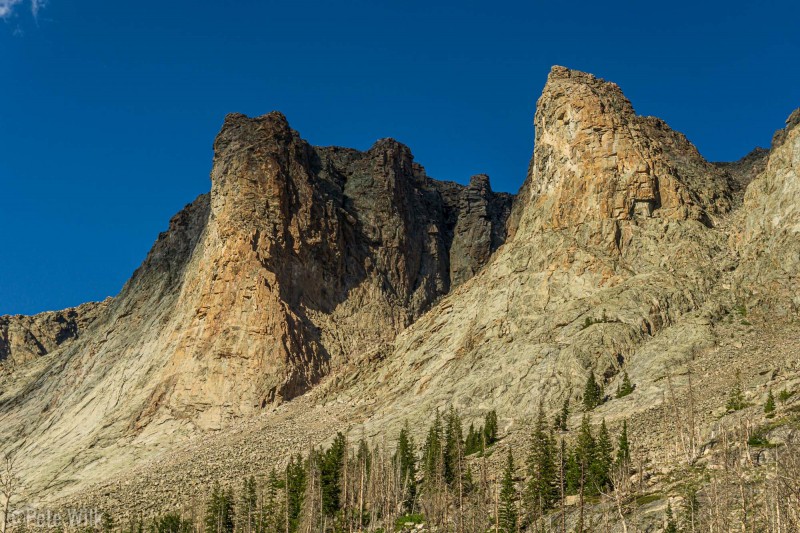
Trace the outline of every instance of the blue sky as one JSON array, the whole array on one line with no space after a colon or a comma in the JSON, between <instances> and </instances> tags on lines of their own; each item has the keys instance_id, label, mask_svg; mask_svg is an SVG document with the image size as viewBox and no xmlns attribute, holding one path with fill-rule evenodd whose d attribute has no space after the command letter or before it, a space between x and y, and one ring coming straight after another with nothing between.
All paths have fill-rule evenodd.
<instances>
[{"instance_id":1,"label":"blue sky","mask_svg":"<svg viewBox=\"0 0 800 533\"><path fill-rule=\"evenodd\" d=\"M532 148L534 106L551 64L589 71L619 83L639 113L659 116L693 140L706 157L713 160L735 160L757 145L767 146L774 131L800 102L800 9L797 2L537 2L417 2L162 1L0 0L0 229L0 314L36 312L66 307L116 294L177 210L208 189L213 139L228 111L257 115L279 109L312 144L334 144L366 149L378 138L393 137L407 144L432 177L465 182L473 173L488 172L496 189L515 192L523 181Z\"/></svg>"}]
</instances>

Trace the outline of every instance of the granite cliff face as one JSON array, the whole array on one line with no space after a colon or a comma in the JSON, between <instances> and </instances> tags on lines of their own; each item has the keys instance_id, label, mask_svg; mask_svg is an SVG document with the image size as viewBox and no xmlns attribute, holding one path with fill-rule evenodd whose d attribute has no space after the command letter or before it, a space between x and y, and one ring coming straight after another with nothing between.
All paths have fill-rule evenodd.
<instances>
[{"instance_id":1,"label":"granite cliff face","mask_svg":"<svg viewBox=\"0 0 800 533\"><path fill-rule=\"evenodd\" d=\"M13 438L32 448L29 467L39 472L39 487L64 483L97 460L130 461L131 450L142 454L175 436L213 429L305 392L328 373L380 352L439 298L478 271L503 240L512 196L493 193L485 176L476 177L468 187L431 180L404 145L390 139L379 140L369 151L312 147L300 138L280 113L260 117L228 116L216 140L211 190L177 214L119 296L99 306L28 318L2 318L0 349L18 362L49 353L0 383L0 440L8 446Z\"/></svg>"},{"instance_id":2,"label":"granite cliff face","mask_svg":"<svg viewBox=\"0 0 800 533\"><path fill-rule=\"evenodd\" d=\"M657 118L637 116L617 85L586 74L554 66L537 105L535 146L530 168L511 215L508 241L479 273L454 291L396 339L393 353L372 374L374 380L362 379L344 396L356 402L380 401L382 414L366 424L377 428L452 403L466 412L495 408L518 417L532 416L540 401L554 408L566 398L579 399L586 377L591 370L613 391L622 366L640 386L638 401L627 414L661 404L665 372L715 344L714 322L737 304L730 287L734 270L740 265L737 253L728 244L730 221L740 188L728 169L706 162L690 142Z\"/></svg>"},{"instance_id":3,"label":"granite cliff face","mask_svg":"<svg viewBox=\"0 0 800 533\"><path fill-rule=\"evenodd\" d=\"M651 427L666 394L664 377L701 363L708 390L719 394L734 363L755 379L765 374L744 359L720 363L718 353L730 337L746 339L747 332L732 331L730 314L743 307L791 320L798 310L800 113L794 113L768 152L758 151L733 164L709 164L686 138L657 118L637 116L618 86L585 73L554 66L537 104L535 146L526 179L517 198L492 191L486 175L473 176L468 186L430 179L403 144L385 138L366 151L308 145L278 112L259 117L228 116L216 140L211 190L177 214L117 298L78 310L31 317L0 317L0 357L18 362L0 380L0 444L22 452L31 495L60 497L96 481L103 481L161 454L171 466L170 483L183 484L182 473L206 471L195 459L204 456L232 476L243 474L253 459L282 461L259 448L255 435L274 434L269 453L287 453L320 442L339 429L385 435L406 420L454 403L468 419L493 408L505 414L505 429L531 416L541 401L551 407L578 396L590 370L612 391L623 367L638 386L632 398L600 407L601 416ZM218 430L227 437L197 444L183 461L168 454L183 438ZM656 435L638 442L644 452L660 453L663 437ZM239 426L249 428L235 454L226 448ZM127 483L101 489L119 494L134 489ZM172 497L162 490L155 499Z\"/></svg>"},{"instance_id":4,"label":"granite cliff face","mask_svg":"<svg viewBox=\"0 0 800 533\"><path fill-rule=\"evenodd\" d=\"M79 337L104 309L108 302L93 302L60 311L47 312L32 316L0 316L0 362L6 370L52 352L67 345Z\"/></svg>"},{"instance_id":5,"label":"granite cliff face","mask_svg":"<svg viewBox=\"0 0 800 533\"><path fill-rule=\"evenodd\" d=\"M786 127L775 134L771 150L764 171L750 184L745 195L743 211L743 231L737 236L741 257L741 264L736 273L737 288L744 305L776 315L781 318L796 316L800 307L800 283L797 278L800 273L800 109L796 109L786 121Z\"/></svg>"}]
</instances>

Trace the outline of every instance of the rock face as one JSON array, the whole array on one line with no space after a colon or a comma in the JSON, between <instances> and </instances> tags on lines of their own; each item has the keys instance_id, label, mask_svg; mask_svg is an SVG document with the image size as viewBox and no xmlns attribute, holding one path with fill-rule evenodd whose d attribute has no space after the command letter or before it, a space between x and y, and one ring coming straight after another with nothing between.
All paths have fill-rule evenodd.
<instances>
[{"instance_id":1,"label":"rock face","mask_svg":"<svg viewBox=\"0 0 800 533\"><path fill-rule=\"evenodd\" d=\"M800 211L800 109L796 109L786 121L786 127L775 134L771 151L764 171L747 188L744 203L744 226L740 238L741 265L736 276L739 296L747 307L760 308L783 317L796 315L800 307Z\"/></svg>"},{"instance_id":2,"label":"rock face","mask_svg":"<svg viewBox=\"0 0 800 533\"><path fill-rule=\"evenodd\" d=\"M770 152L770 150L758 147L736 162L725 162L715 163L715 165L728 172L736 185L737 189L743 193L746 188L757 176L763 172L766 166Z\"/></svg>"},{"instance_id":3,"label":"rock face","mask_svg":"<svg viewBox=\"0 0 800 533\"><path fill-rule=\"evenodd\" d=\"M585 73L554 66L536 108L536 144L525 182L517 198L493 192L485 175L475 176L466 187L429 178L404 145L384 138L367 151L309 146L278 112L255 118L230 114L216 140L211 190L176 215L118 297L80 312L0 320L0 350L19 363L12 373L0 377L0 445L21 452L30 494L41 497L64 494L131 469L133 464L168 451L184 437L239 425L245 417L262 412L248 436L280 431L280 450L296 450L360 422L366 435L390 434L392 428L452 403L469 419L493 408L507 415L506 426L532 415L541 400L551 407L576 398L591 371L612 391L623 366L637 386L633 400L602 407L609 419L635 416L662 403L668 374L718 346L717 324L741 305L790 317L798 310L800 111L775 138L767 164L759 151L734 164L708 164L689 141L657 118L637 116L618 86ZM253 456L242 454L227 472L244 472ZM285 435L297 419L315 427ZM218 442L212 457L233 461ZM194 451L172 465L192 463L199 454ZM712 371L704 373L708 384L721 388Z\"/></svg>"},{"instance_id":4,"label":"rock face","mask_svg":"<svg viewBox=\"0 0 800 533\"><path fill-rule=\"evenodd\" d=\"M736 186L727 171L705 161L684 136L669 129L661 120L637 116L617 86L586 74L554 66L537 106L535 149L526 181L515 202L507 241L480 272L453 292L396 339L394 351L378 368L371 383L353 384L355 399L384 398L382 414L370 423L380 427L452 402L465 411L494 408L520 416L532 415L540 399L557 405L567 397L577 398L591 369L612 388L622 364L635 379L658 378L670 361L713 342L706 304L716 297L721 279L736 266L736 255L728 248L726 232L717 228L733 207Z\"/></svg>"},{"instance_id":5,"label":"rock face","mask_svg":"<svg viewBox=\"0 0 800 533\"><path fill-rule=\"evenodd\" d=\"M0 362L5 366L19 365L63 347L76 339L95 319L108 302L93 302L60 311L42 313L34 316L0 316Z\"/></svg>"},{"instance_id":6,"label":"rock face","mask_svg":"<svg viewBox=\"0 0 800 533\"><path fill-rule=\"evenodd\" d=\"M452 229L453 240L450 252L450 279L455 286L474 276L478 269L488 262L489 258L499 246L505 242L507 234L506 223L512 207L512 196L504 193L493 193L487 175L476 175L471 178L469 185L466 189L450 186L447 191L443 191L443 197L449 201L448 209L455 214L455 223Z\"/></svg>"},{"instance_id":7,"label":"rock face","mask_svg":"<svg viewBox=\"0 0 800 533\"><path fill-rule=\"evenodd\" d=\"M132 460L130 449L139 453L172 437L214 428L305 392L328 373L385 350L398 335L445 293L477 272L503 240L512 196L493 193L485 176L475 178L468 187L431 180L406 147L390 139L380 140L367 152L331 147L313 148L291 129L283 115L275 112L261 117L228 116L216 140L211 193L200 197L175 216L119 296L94 313L91 324L73 320L52 344L63 347L0 385L1 442L23 434L31 469L36 462L40 486L66 483L94 461L113 456L109 468ZM19 340L19 326L10 327L14 358L26 360L25 349L42 356L41 337ZM61 338L82 329L79 337L67 346ZM13 322L40 324L45 319L36 317Z\"/></svg>"}]
</instances>

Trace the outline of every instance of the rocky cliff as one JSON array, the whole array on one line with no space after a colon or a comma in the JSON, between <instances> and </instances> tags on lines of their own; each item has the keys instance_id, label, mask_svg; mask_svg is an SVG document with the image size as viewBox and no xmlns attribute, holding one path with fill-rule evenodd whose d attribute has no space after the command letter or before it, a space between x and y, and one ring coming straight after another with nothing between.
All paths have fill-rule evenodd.
<instances>
[{"instance_id":1,"label":"rocky cliff","mask_svg":"<svg viewBox=\"0 0 800 533\"><path fill-rule=\"evenodd\" d=\"M537 104L535 146L525 182L516 198L492 190L485 175L474 176L468 186L431 180L404 145L385 138L366 151L308 145L278 112L256 118L230 114L216 140L211 190L176 215L123 291L78 328L78 337L42 354L34 349L41 335L15 337L15 352L38 354L0 381L0 443L23 452L32 495L56 497L127 471L126 481L109 482L98 491L122 500L134 492L140 500L178 502L169 486L184 484L189 470L200 487L209 462L219 475L242 476L254 461L278 463L290 452L322 441L339 429L377 436L452 403L469 418L497 408L507 431L529 418L541 401L548 409L578 398L591 371L612 391L624 368L638 387L630 398L598 408L611 424L624 418L641 429L640 452L656 456L672 445L668 431L650 431L662 417L673 376L696 364L705 392L702 416L711 419L734 369L762 386L792 364L786 347L775 346L796 334L789 326L798 306L798 112L777 135L770 153L757 152L734 164L709 164L685 137L657 118L638 116L618 86L585 73L554 66ZM754 332L731 318L741 307L780 315L769 336L751 344L760 355L739 359L729 340L750 341ZM194 442L183 455L170 455L186 437L219 430L219 438ZM257 435L277 436L263 447Z\"/></svg>"},{"instance_id":2,"label":"rocky cliff","mask_svg":"<svg viewBox=\"0 0 800 533\"><path fill-rule=\"evenodd\" d=\"M796 316L800 307L800 283L797 278L800 273L800 109L796 109L786 121L786 127L775 134L765 169L749 186L745 195L743 211L743 229L737 236L741 259L741 264L736 273L737 290L744 306L758 310L765 311L775 318L784 318Z\"/></svg>"},{"instance_id":3,"label":"rocky cliff","mask_svg":"<svg viewBox=\"0 0 800 533\"><path fill-rule=\"evenodd\" d=\"M493 256L488 265L398 337L391 357L377 370L371 386L360 385L363 396L384 398L388 414L375 420L377 425L451 402L463 409L496 407L520 416L532 414L540 399L557 406L564 398L577 399L588 373L593 370L611 388L622 366L639 380L656 379L670 361L713 343L706 303L717 298L720 280L737 265L735 254L727 247L727 233L719 228L732 208L736 187L729 173L705 161L687 139L656 118L637 116L617 85L580 72L554 67L537 105L535 149L527 178L515 203L510 240Z\"/></svg>"},{"instance_id":4,"label":"rocky cliff","mask_svg":"<svg viewBox=\"0 0 800 533\"><path fill-rule=\"evenodd\" d=\"M312 147L290 128L283 114L273 113L260 117L228 116L216 140L211 193L200 197L174 217L145 260L117 297L99 307L89 307L91 321L76 310L30 318L3 318L0 347L20 361L48 353L0 383L1 443L23 448L39 479L37 487L65 485L98 460L128 465L134 455L151 453L175 437L215 428L305 392L327 374L379 352L451 288L475 274L504 239L512 196L493 193L485 176L475 177L468 187L430 179L406 146L388 138L378 141L369 151ZM65 322L60 331L49 324Z\"/></svg>"},{"instance_id":5,"label":"rocky cliff","mask_svg":"<svg viewBox=\"0 0 800 533\"><path fill-rule=\"evenodd\" d=\"M64 347L79 337L103 310L106 306L107 302L89 303L60 311L47 312L32 316L0 316L0 363L6 370Z\"/></svg>"}]
</instances>

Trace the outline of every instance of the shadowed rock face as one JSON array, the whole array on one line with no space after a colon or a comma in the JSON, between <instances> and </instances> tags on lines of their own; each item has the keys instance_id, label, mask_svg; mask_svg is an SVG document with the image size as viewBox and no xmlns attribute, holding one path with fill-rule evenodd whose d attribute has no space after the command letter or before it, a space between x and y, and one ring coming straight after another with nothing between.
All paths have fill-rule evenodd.
<instances>
[{"instance_id":1,"label":"shadowed rock face","mask_svg":"<svg viewBox=\"0 0 800 533\"><path fill-rule=\"evenodd\" d=\"M764 171L770 154L770 150L758 147L739 160L734 162L719 162L714 164L728 172L735 184L737 190L742 196L747 186L760 174Z\"/></svg>"},{"instance_id":2,"label":"shadowed rock face","mask_svg":"<svg viewBox=\"0 0 800 533\"><path fill-rule=\"evenodd\" d=\"M507 235L506 222L510 214L512 203L512 196L504 193L496 193L492 191L488 176L482 174L471 177L469 185L465 188L451 183L437 183L447 205L451 220L452 244L450 251L450 280L455 285L460 284L472 277L487 262L492 253L504 243Z\"/></svg>"},{"instance_id":3,"label":"shadowed rock face","mask_svg":"<svg viewBox=\"0 0 800 533\"><path fill-rule=\"evenodd\" d=\"M503 240L512 195L492 193L487 177L475 178L469 187L431 180L405 145L383 138L366 152L334 147L318 148L306 143L279 112L256 118L229 114L216 140L211 190L176 215L118 297L93 310L90 321L74 311L28 318L0 318L0 353L22 361L51 353L0 382L0 414L5 420L0 439L6 443L12 434L24 435L41 483L58 483L105 455L124 465L131 455L98 450L133 442L155 446L166 439L220 426L233 417L241 417L304 393L325 374L385 351L397 335L451 289L477 272Z\"/></svg>"}]
</instances>

